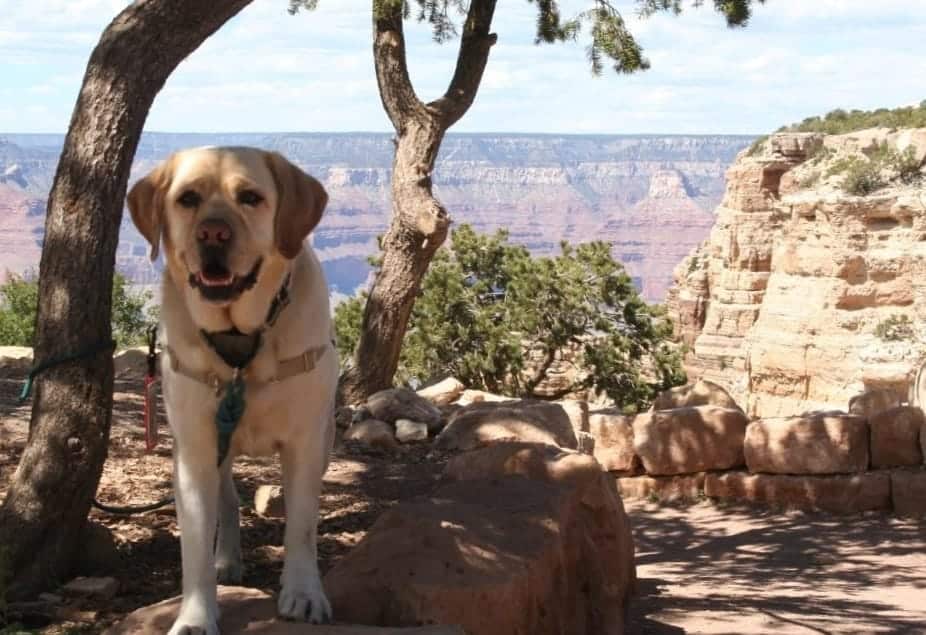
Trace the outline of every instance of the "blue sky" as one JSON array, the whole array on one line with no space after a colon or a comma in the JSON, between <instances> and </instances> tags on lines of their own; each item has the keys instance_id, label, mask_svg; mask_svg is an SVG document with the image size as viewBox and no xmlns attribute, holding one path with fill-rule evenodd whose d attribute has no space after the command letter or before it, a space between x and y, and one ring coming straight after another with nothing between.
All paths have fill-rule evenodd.
<instances>
[{"instance_id":1,"label":"blue sky","mask_svg":"<svg viewBox=\"0 0 926 635\"><path fill-rule=\"evenodd\" d=\"M727 30L721 17L708 8L629 22L652 62L652 70L630 77L608 73L593 79L587 67L584 43L534 46L532 37L535 7L524 0L500 0L494 27L498 36L477 102L454 130L462 132L635 133L764 133L784 124L839 107L864 108L914 104L926 98L926 13L923 0L772 0L757 8L748 29ZM370 0L321 0L317 12L289 16L286 0L256 0L180 66L156 100L147 123L148 130L188 132L243 131L390 131L379 100L372 68ZM87 58L103 27L127 3L114 0L0 0L0 132L63 132L67 126ZM425 26L408 26L411 76L420 97L431 100L443 91L452 73L457 44L434 45ZM561 0L566 15L588 4L579 0ZM632 18L633 1L616 2Z\"/></svg>"}]
</instances>

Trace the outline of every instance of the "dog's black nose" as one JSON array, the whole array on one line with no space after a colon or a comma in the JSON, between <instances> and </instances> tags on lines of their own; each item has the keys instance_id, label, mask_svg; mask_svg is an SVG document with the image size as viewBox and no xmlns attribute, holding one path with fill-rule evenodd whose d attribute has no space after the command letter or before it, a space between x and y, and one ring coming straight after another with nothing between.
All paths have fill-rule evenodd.
<instances>
[{"instance_id":1,"label":"dog's black nose","mask_svg":"<svg viewBox=\"0 0 926 635\"><path fill-rule=\"evenodd\" d=\"M197 226L196 235L197 241L201 244L207 246L224 246L232 239L232 230L230 225L222 219L206 219Z\"/></svg>"}]
</instances>

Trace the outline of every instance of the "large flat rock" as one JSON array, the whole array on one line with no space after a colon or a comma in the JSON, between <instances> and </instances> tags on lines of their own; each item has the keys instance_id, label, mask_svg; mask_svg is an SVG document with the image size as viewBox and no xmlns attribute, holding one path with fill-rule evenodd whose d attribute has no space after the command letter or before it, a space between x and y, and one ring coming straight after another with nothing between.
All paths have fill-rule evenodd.
<instances>
[{"instance_id":1,"label":"large flat rock","mask_svg":"<svg viewBox=\"0 0 926 635\"><path fill-rule=\"evenodd\" d=\"M767 419L753 422L747 428L744 448L747 468L754 473L809 475L852 473L863 472L869 468L869 438L868 425L863 417L852 415L830 414L817 414L803 417Z\"/></svg>"},{"instance_id":2,"label":"large flat rock","mask_svg":"<svg viewBox=\"0 0 926 635\"><path fill-rule=\"evenodd\" d=\"M762 504L778 508L816 509L836 513L853 513L876 510L887 510L891 508L891 475L883 471L849 475L813 476L809 475L751 474L740 470L722 473L708 473L705 478L705 494L710 498L733 499Z\"/></svg>"},{"instance_id":3,"label":"large flat rock","mask_svg":"<svg viewBox=\"0 0 926 635\"><path fill-rule=\"evenodd\" d=\"M455 626L428 626L417 628L382 628L346 625L312 625L276 619L276 601L272 596L260 590L241 587L219 587L218 597L221 613L219 625L221 632L228 635L242 633L266 635L466 635L462 628ZM168 631L179 611L181 597L177 596L153 605L138 609L118 623L104 631L104 635L162 635Z\"/></svg>"},{"instance_id":4,"label":"large flat rock","mask_svg":"<svg viewBox=\"0 0 926 635\"><path fill-rule=\"evenodd\" d=\"M713 405L650 412L639 415L633 420L633 437L634 451L640 458L647 475L672 475L735 468L744 464L743 441L748 420L741 410L720 408Z\"/></svg>"},{"instance_id":5,"label":"large flat rock","mask_svg":"<svg viewBox=\"0 0 926 635\"><path fill-rule=\"evenodd\" d=\"M356 623L379 625L405 625L427 623L459 623L469 635L623 634L626 600L635 585L632 539L628 519L611 477L602 471L591 457L560 452L548 447L513 443L482 448L448 470L454 478L464 479L444 486L429 497L401 504L380 516L363 541L329 572L324 582L336 615ZM508 477L509 469L520 474Z\"/></svg>"}]
</instances>

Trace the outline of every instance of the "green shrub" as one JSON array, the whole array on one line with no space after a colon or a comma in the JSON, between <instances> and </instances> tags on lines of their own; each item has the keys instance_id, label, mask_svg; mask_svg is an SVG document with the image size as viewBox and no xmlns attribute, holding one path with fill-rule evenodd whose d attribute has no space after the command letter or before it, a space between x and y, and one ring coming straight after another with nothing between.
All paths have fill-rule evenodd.
<instances>
[{"instance_id":1,"label":"green shrub","mask_svg":"<svg viewBox=\"0 0 926 635\"><path fill-rule=\"evenodd\" d=\"M839 109L829 112L822 118L818 116L806 118L802 122L781 128L779 132L820 132L828 134L842 134L875 127L898 128L913 128L926 127L926 99L917 106L889 109L883 108L872 111L853 110L849 111Z\"/></svg>"},{"instance_id":2,"label":"green shrub","mask_svg":"<svg viewBox=\"0 0 926 635\"><path fill-rule=\"evenodd\" d=\"M481 236L466 224L455 229L447 246L438 251L422 283L403 344L397 380L412 385L450 374L469 386L513 396L530 396L559 351L577 348L588 375L567 388L566 392L594 388L607 393L620 408L644 409L658 391L685 381L679 352L671 344L672 327L663 308L647 305L639 296L623 266L612 258L609 245L598 241L573 247L564 243L557 257L534 257L523 247L508 243L506 231ZM342 352L350 352L358 338L363 297L356 297L339 304L335 312L336 333ZM526 361L528 350L543 361L538 368Z\"/></svg>"},{"instance_id":3,"label":"green shrub","mask_svg":"<svg viewBox=\"0 0 926 635\"><path fill-rule=\"evenodd\" d=\"M799 187L806 189L812 187L819 181L821 174L818 170L812 170L799 179L798 183Z\"/></svg>"},{"instance_id":4,"label":"green shrub","mask_svg":"<svg viewBox=\"0 0 926 635\"><path fill-rule=\"evenodd\" d=\"M912 321L909 316L901 314L896 314L889 317L878 324L875 329L875 335L879 338L886 341L909 341L915 339L915 333Z\"/></svg>"},{"instance_id":5,"label":"green shrub","mask_svg":"<svg viewBox=\"0 0 926 635\"><path fill-rule=\"evenodd\" d=\"M10 275L7 282L0 287L0 345L23 346L33 346L38 299L38 282L32 274L21 276ZM113 277L112 300L112 321L113 335L120 347L143 343L147 327L157 322L157 306L146 312L144 307L151 298L150 292L134 293L129 290L126 278L117 272Z\"/></svg>"},{"instance_id":6,"label":"green shrub","mask_svg":"<svg viewBox=\"0 0 926 635\"><path fill-rule=\"evenodd\" d=\"M842 187L845 192L858 196L865 196L886 186L887 182L883 178L881 174L881 163L871 160L856 160L849 167L843 180Z\"/></svg>"},{"instance_id":7,"label":"green shrub","mask_svg":"<svg viewBox=\"0 0 926 635\"><path fill-rule=\"evenodd\" d=\"M746 153L746 155L751 157L759 155L763 152L765 144L769 138L769 135L764 135L755 140L749 147Z\"/></svg>"},{"instance_id":8,"label":"green shrub","mask_svg":"<svg viewBox=\"0 0 926 635\"><path fill-rule=\"evenodd\" d=\"M916 156L912 146L908 146L903 152L898 153L894 152L892 168L897 172L899 178L903 183L910 184L918 180L922 175L920 162Z\"/></svg>"}]
</instances>

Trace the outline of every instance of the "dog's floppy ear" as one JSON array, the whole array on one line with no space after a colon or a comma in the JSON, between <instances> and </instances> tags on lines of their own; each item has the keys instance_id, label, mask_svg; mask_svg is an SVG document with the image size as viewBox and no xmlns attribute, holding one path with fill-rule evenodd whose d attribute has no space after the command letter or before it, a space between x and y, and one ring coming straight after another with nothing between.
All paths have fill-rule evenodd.
<instances>
[{"instance_id":1,"label":"dog's floppy ear","mask_svg":"<svg viewBox=\"0 0 926 635\"><path fill-rule=\"evenodd\" d=\"M154 262L157 258L165 214L164 203L165 194L170 178L169 162L165 161L146 176L138 180L128 193L127 201L133 222L139 231L150 244L150 259Z\"/></svg>"},{"instance_id":2,"label":"dog's floppy ear","mask_svg":"<svg viewBox=\"0 0 926 635\"><path fill-rule=\"evenodd\" d=\"M286 258L293 259L300 253L304 240L319 222L328 200L328 195L320 182L291 163L280 154L268 151L265 156L276 185L278 202L275 219L274 238L277 249Z\"/></svg>"}]
</instances>

